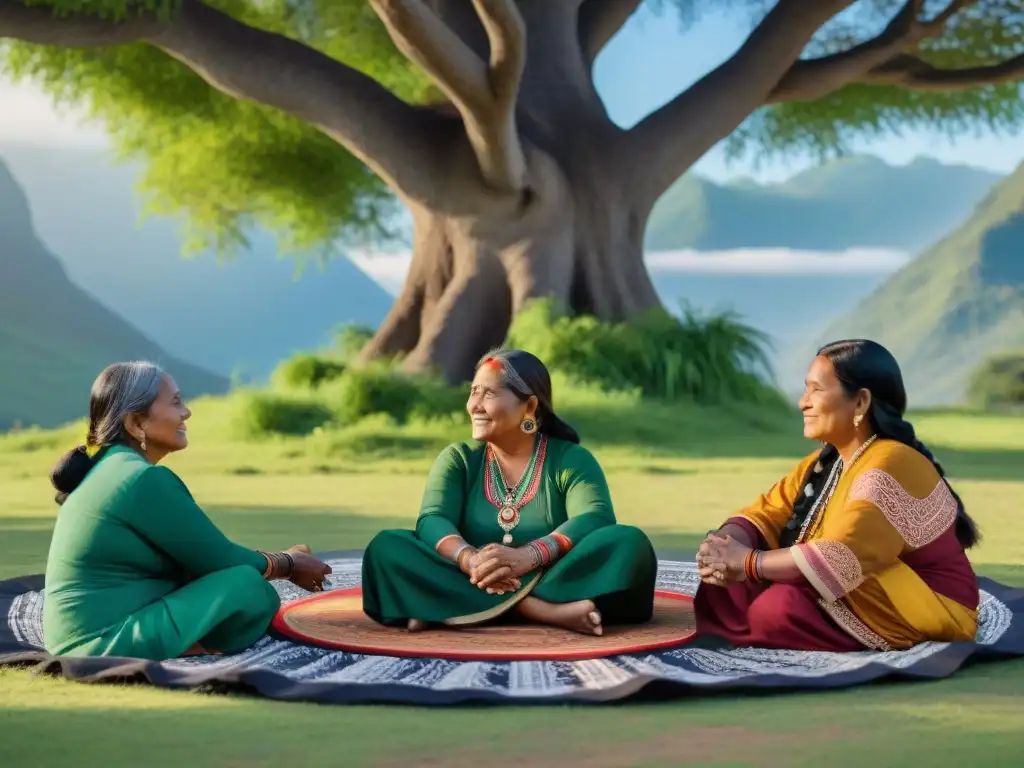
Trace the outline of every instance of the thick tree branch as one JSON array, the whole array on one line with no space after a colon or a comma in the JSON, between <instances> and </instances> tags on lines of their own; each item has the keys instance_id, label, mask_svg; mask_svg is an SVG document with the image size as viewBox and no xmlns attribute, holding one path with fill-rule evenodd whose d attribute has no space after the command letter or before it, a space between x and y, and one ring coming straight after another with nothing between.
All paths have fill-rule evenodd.
<instances>
[{"instance_id":1,"label":"thick tree branch","mask_svg":"<svg viewBox=\"0 0 1024 768\"><path fill-rule=\"evenodd\" d=\"M620 30L644 0L583 0L578 19L578 32L580 44L585 63L590 67L607 44Z\"/></svg>"},{"instance_id":2,"label":"thick tree branch","mask_svg":"<svg viewBox=\"0 0 1024 768\"><path fill-rule=\"evenodd\" d=\"M438 160L437 128L444 122L443 118L407 104L372 79L295 40L249 26L195 0L182 0L177 16L165 23L153 17L135 17L117 22L84 15L54 15L52 8L24 5L18 0L0 0L0 38L67 47L90 47L142 42L152 44L185 64L214 87L231 96L275 107L314 125L360 158L397 192L413 200L436 200L437 176L426 169Z\"/></svg>"},{"instance_id":3,"label":"thick tree branch","mask_svg":"<svg viewBox=\"0 0 1024 768\"><path fill-rule=\"evenodd\" d=\"M882 33L876 37L852 48L824 57L799 61L789 70L769 96L768 103L815 100L849 84L860 81L875 69L881 67L909 49L917 47L924 39L942 34L948 21L963 8L975 4L978 0L953 0L931 20L922 19L923 0L908 0Z\"/></svg>"},{"instance_id":4,"label":"thick tree branch","mask_svg":"<svg viewBox=\"0 0 1024 768\"><path fill-rule=\"evenodd\" d=\"M856 0L779 0L733 56L667 104L644 119L626 134L627 167L636 169L645 204L650 205L680 176L710 148L733 130L768 98L774 88L793 65L818 29L833 16L852 4Z\"/></svg>"},{"instance_id":5,"label":"thick tree branch","mask_svg":"<svg viewBox=\"0 0 1024 768\"><path fill-rule=\"evenodd\" d=\"M526 43L525 26L513 0L472 0L489 42L489 62L485 63L423 0L370 0L372 6L384 23L395 44L404 55L423 69L438 85L462 115L468 137L485 183L496 191L518 193L526 187L526 163L515 122L518 91L524 67Z\"/></svg>"},{"instance_id":6,"label":"thick tree branch","mask_svg":"<svg viewBox=\"0 0 1024 768\"><path fill-rule=\"evenodd\" d=\"M995 85L1024 80L1024 53L993 65L956 69L941 69L913 56L899 56L867 73L858 82L867 84L896 86L909 90L946 92Z\"/></svg>"}]
</instances>

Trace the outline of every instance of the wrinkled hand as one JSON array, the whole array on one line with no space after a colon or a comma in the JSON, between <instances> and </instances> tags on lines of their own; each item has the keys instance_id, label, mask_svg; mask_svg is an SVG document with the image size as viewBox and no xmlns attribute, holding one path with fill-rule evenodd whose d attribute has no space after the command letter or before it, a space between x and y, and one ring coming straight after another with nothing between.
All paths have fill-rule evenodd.
<instances>
[{"instance_id":1,"label":"wrinkled hand","mask_svg":"<svg viewBox=\"0 0 1024 768\"><path fill-rule=\"evenodd\" d=\"M332 568L314 556L307 545L295 545L285 551L293 558L293 569L289 580L301 588L313 592L322 591L325 577L332 572Z\"/></svg>"},{"instance_id":2,"label":"wrinkled hand","mask_svg":"<svg viewBox=\"0 0 1024 768\"><path fill-rule=\"evenodd\" d=\"M726 583L720 579L711 559L712 543L712 539L717 537L717 531L709 531L706 537L701 544L696 555L696 561L698 572L702 582L714 586L726 586Z\"/></svg>"},{"instance_id":3,"label":"wrinkled hand","mask_svg":"<svg viewBox=\"0 0 1024 768\"><path fill-rule=\"evenodd\" d=\"M486 587L486 591L490 594L497 594L501 595L507 592L513 592L518 590L522 584L519 578L508 578ZM468 550L459 556L457 563L461 571L472 579L473 562L473 558L478 554L478 550Z\"/></svg>"},{"instance_id":4,"label":"wrinkled hand","mask_svg":"<svg viewBox=\"0 0 1024 768\"><path fill-rule=\"evenodd\" d=\"M482 589L487 589L511 580L518 584L520 577L535 569L535 559L532 551L526 548L512 548L494 544L488 544L470 558L470 582Z\"/></svg>"},{"instance_id":5,"label":"wrinkled hand","mask_svg":"<svg viewBox=\"0 0 1024 768\"><path fill-rule=\"evenodd\" d=\"M746 556L751 549L728 535L720 536L713 531L702 543L697 556L698 571L703 583L715 586L724 586L745 581L746 577L744 566Z\"/></svg>"}]
</instances>

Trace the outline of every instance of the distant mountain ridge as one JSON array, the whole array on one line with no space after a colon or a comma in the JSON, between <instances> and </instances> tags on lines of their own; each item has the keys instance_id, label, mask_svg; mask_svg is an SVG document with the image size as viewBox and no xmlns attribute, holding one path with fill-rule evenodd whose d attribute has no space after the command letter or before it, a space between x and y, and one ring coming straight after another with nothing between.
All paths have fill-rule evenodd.
<instances>
[{"instance_id":1,"label":"distant mountain ridge","mask_svg":"<svg viewBox=\"0 0 1024 768\"><path fill-rule=\"evenodd\" d=\"M322 268L312 263L300 271L297 260L278 257L277 241L267 232L250 232L251 248L238 258L219 264L211 253L186 260L182 256L176 222L162 217L143 218L134 191L138 168L114 163L101 152L85 149L0 145L0 158L4 158L32 202L36 226L42 238L60 255L72 279L106 305L114 308L167 350L226 376L235 372L259 380L284 357L328 343L335 328L348 322L377 326L394 301L380 286L345 258L334 259Z\"/></svg>"},{"instance_id":2,"label":"distant mountain ridge","mask_svg":"<svg viewBox=\"0 0 1024 768\"><path fill-rule=\"evenodd\" d=\"M53 426L86 416L90 386L98 373L107 365L120 360L148 359L166 366L187 396L225 392L229 387L229 380L173 357L128 322L72 282L61 263L42 242L33 228L31 208L25 195L5 165L0 163L0 350L0 430L17 424Z\"/></svg>"},{"instance_id":3,"label":"distant mountain ridge","mask_svg":"<svg viewBox=\"0 0 1024 768\"><path fill-rule=\"evenodd\" d=\"M973 367L998 351L1024 347L1024 163L986 196L971 217L952 233L894 275L855 308L824 330L818 341L855 336L873 338L889 347L902 366L912 404L918 406L961 402ZM789 366L793 376L800 363L794 359Z\"/></svg>"},{"instance_id":4,"label":"distant mountain ridge","mask_svg":"<svg viewBox=\"0 0 1024 768\"><path fill-rule=\"evenodd\" d=\"M692 174L683 177L659 200L650 218L645 240L647 251L694 249L704 251L744 248L785 248L820 251L839 251L860 247L890 248L916 252L932 244L966 218L1002 176L991 172L961 165L948 165L923 157L903 166L893 166L873 156L855 156L832 161L802 172L779 184L761 185L747 178L721 185Z\"/></svg>"}]
</instances>

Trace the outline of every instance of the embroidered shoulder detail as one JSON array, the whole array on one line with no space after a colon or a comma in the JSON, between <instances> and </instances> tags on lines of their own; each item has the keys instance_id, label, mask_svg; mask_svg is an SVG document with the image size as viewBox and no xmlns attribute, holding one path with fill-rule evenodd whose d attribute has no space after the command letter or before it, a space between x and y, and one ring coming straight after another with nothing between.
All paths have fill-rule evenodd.
<instances>
[{"instance_id":1,"label":"embroidered shoulder detail","mask_svg":"<svg viewBox=\"0 0 1024 768\"><path fill-rule=\"evenodd\" d=\"M860 561L852 550L842 542L827 540L821 540L796 545L791 551L797 565L805 577L827 603L834 603L861 585L865 579Z\"/></svg>"},{"instance_id":2,"label":"embroidered shoulder detail","mask_svg":"<svg viewBox=\"0 0 1024 768\"><path fill-rule=\"evenodd\" d=\"M862 473L853 484L848 496L848 501L864 500L876 505L912 549L918 549L932 543L954 523L957 513L957 504L946 483L941 480L926 498L918 499L905 490L897 480L883 470L871 469Z\"/></svg>"}]
</instances>

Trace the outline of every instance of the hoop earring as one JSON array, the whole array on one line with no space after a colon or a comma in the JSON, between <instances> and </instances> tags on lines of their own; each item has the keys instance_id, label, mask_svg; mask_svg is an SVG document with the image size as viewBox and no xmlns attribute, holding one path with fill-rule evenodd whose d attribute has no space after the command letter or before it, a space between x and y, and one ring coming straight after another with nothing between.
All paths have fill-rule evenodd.
<instances>
[{"instance_id":1,"label":"hoop earring","mask_svg":"<svg viewBox=\"0 0 1024 768\"><path fill-rule=\"evenodd\" d=\"M525 418L521 423L520 427L522 432L526 434L531 434L537 431L537 424L535 420L530 418Z\"/></svg>"}]
</instances>

